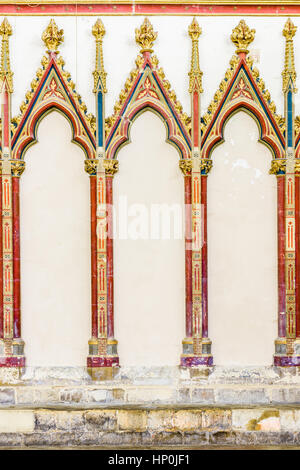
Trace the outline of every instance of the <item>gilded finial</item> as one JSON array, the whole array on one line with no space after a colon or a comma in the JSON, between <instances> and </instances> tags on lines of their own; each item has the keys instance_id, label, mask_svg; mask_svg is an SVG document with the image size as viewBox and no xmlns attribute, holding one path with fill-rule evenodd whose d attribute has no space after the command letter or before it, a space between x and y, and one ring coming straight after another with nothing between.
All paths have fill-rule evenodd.
<instances>
[{"instance_id":1,"label":"gilded finial","mask_svg":"<svg viewBox=\"0 0 300 470\"><path fill-rule=\"evenodd\" d=\"M189 86L189 92L192 93L194 87L198 85L199 92L202 93L203 89L202 88L202 76L203 74L201 70L200 71L199 60L198 39L202 32L201 28L195 18L194 18L188 29L188 33L192 40L192 47L191 68L189 74L190 79Z\"/></svg>"},{"instance_id":2,"label":"gilded finial","mask_svg":"<svg viewBox=\"0 0 300 470\"><path fill-rule=\"evenodd\" d=\"M153 43L157 37L157 32L154 32L153 27L148 18L145 18L143 23L140 28L141 29L135 29L135 38L136 42L141 48L141 52L152 52L152 47Z\"/></svg>"},{"instance_id":3,"label":"gilded finial","mask_svg":"<svg viewBox=\"0 0 300 470\"><path fill-rule=\"evenodd\" d=\"M12 78L13 74L10 68L9 45L9 38L12 34L12 29L6 17L1 24L0 29L0 34L2 37L1 63L0 76L0 80L2 84L5 77L8 85L8 91L11 92L13 91L13 85Z\"/></svg>"},{"instance_id":4,"label":"gilded finial","mask_svg":"<svg viewBox=\"0 0 300 470\"><path fill-rule=\"evenodd\" d=\"M96 40L96 54L95 71L93 72L94 80L94 92L95 94L99 86L99 78L100 80L100 84L104 93L108 92L107 91L106 86L106 76L107 74L104 69L103 51L103 47L102 45L104 36L106 32L103 24L101 20L98 18L92 29L92 33Z\"/></svg>"},{"instance_id":5,"label":"gilded finial","mask_svg":"<svg viewBox=\"0 0 300 470\"><path fill-rule=\"evenodd\" d=\"M294 92L296 92L296 73L294 61L294 51L293 38L297 30L297 28L293 23L289 17L285 24L283 31L283 35L286 39L285 54L285 58L284 69L282 73L283 81L283 92L286 92L290 81L291 80Z\"/></svg>"},{"instance_id":6,"label":"gilded finial","mask_svg":"<svg viewBox=\"0 0 300 470\"><path fill-rule=\"evenodd\" d=\"M189 35L191 37L192 41L194 41L198 40L199 36L201 35L202 31L195 17L194 16L193 20L188 29Z\"/></svg>"},{"instance_id":7,"label":"gilded finial","mask_svg":"<svg viewBox=\"0 0 300 470\"><path fill-rule=\"evenodd\" d=\"M242 53L248 53L248 47L250 43L254 40L255 34L255 29L250 29L243 19L241 20L238 25L237 27L232 30L231 39L232 43L233 42L237 48L236 52L237 54Z\"/></svg>"},{"instance_id":8,"label":"gilded finial","mask_svg":"<svg viewBox=\"0 0 300 470\"><path fill-rule=\"evenodd\" d=\"M43 33L42 35L42 39L47 47L48 51L58 52L58 46L62 43L64 38L63 37L64 32L63 29L59 30L54 20L55 19L51 19L49 24L46 29Z\"/></svg>"}]
</instances>

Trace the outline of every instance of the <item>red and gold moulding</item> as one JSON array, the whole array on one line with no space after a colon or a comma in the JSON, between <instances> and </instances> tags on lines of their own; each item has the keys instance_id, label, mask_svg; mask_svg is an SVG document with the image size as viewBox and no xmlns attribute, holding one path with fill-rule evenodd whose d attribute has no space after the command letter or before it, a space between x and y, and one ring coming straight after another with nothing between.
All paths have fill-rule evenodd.
<instances>
[{"instance_id":1,"label":"red and gold moulding","mask_svg":"<svg viewBox=\"0 0 300 470\"><path fill-rule=\"evenodd\" d=\"M24 153L28 147L36 142L36 135L38 124L44 116L54 110L56 110L61 113L67 118L71 125L73 133L73 141L79 145L85 153L87 159L91 159L95 158L95 152L96 144L95 140L96 120L92 114L87 114L87 108L81 97L75 90L75 85L71 78L70 73L64 70L64 60L59 54L57 49L63 38L63 31L58 29L53 19L43 35L43 39L47 48L48 55L42 58L41 65L43 66L37 70L36 76L31 83L31 89L25 94L25 99L20 107L21 113L11 120L11 130L12 136L11 140L12 156L15 159L23 159Z\"/></svg>"},{"instance_id":2,"label":"red and gold moulding","mask_svg":"<svg viewBox=\"0 0 300 470\"><path fill-rule=\"evenodd\" d=\"M190 135L191 123L191 119L187 114L183 112L182 107L165 76L163 69L158 67L159 62L156 56L152 56L152 45L156 37L151 24L147 18L143 22L140 30L136 30L136 40L141 48L142 55L138 55L136 62L136 67L131 72L129 77L126 81L123 89L120 94L119 99L114 107L114 114L106 119L105 125L106 143L106 159L115 159L121 147L130 142L130 128L135 119L146 110L150 110L159 116L164 123L167 131L167 141L177 148L182 159L186 159L190 157L191 147L191 139Z\"/></svg>"},{"instance_id":3,"label":"red and gold moulding","mask_svg":"<svg viewBox=\"0 0 300 470\"><path fill-rule=\"evenodd\" d=\"M74 16L79 15L86 16L99 15L104 16L137 15L148 16L152 15L205 16L300 16L300 2L296 0L286 1L282 2L278 0L263 0L259 1L255 0L226 0L214 1L166 0L151 1L147 0L134 0L136 1L124 0L107 1L99 0L80 0L76 1L62 0L44 0L38 3L34 3L29 0L17 0L19 1L4 0L0 5L0 15L49 16Z\"/></svg>"}]
</instances>

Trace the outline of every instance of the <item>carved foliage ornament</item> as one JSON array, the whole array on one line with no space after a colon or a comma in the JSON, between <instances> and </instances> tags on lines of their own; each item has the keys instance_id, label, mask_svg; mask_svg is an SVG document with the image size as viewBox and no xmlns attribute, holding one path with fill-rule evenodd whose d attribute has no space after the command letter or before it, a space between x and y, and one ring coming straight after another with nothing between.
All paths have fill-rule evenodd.
<instances>
[{"instance_id":1,"label":"carved foliage ornament","mask_svg":"<svg viewBox=\"0 0 300 470\"><path fill-rule=\"evenodd\" d=\"M157 37L157 32L154 32L153 27L148 18L145 18L143 23L140 28L135 29L135 39L137 43L141 48L141 53L146 52L152 52L152 46L154 42Z\"/></svg>"},{"instance_id":2,"label":"carved foliage ornament","mask_svg":"<svg viewBox=\"0 0 300 470\"><path fill-rule=\"evenodd\" d=\"M231 35L231 39L237 48L236 52L239 53L248 53L248 47L250 43L254 40L255 34L255 29L250 29L243 19L241 20L236 28L234 28Z\"/></svg>"},{"instance_id":3,"label":"carved foliage ornament","mask_svg":"<svg viewBox=\"0 0 300 470\"><path fill-rule=\"evenodd\" d=\"M51 19L49 24L46 29L42 35L42 39L44 42L46 46L49 51L57 51L58 47L63 41L63 33L64 35L63 29L59 30L54 20L52 19Z\"/></svg>"},{"instance_id":4,"label":"carved foliage ornament","mask_svg":"<svg viewBox=\"0 0 300 470\"><path fill-rule=\"evenodd\" d=\"M114 175L119 169L119 161L115 159L104 159L103 162L103 168L104 166L106 176L114 176ZM98 159L86 159L85 162L85 171L91 176L96 176L98 167L99 161Z\"/></svg>"},{"instance_id":5,"label":"carved foliage ornament","mask_svg":"<svg viewBox=\"0 0 300 470\"><path fill-rule=\"evenodd\" d=\"M269 171L270 174L278 175L279 174L284 174L286 170L286 159L275 159L271 161L271 168Z\"/></svg>"},{"instance_id":6,"label":"carved foliage ornament","mask_svg":"<svg viewBox=\"0 0 300 470\"><path fill-rule=\"evenodd\" d=\"M193 163L192 159L182 159L180 160L179 161L179 167L185 176L187 176L191 175L193 167ZM200 168L201 172L203 175L207 175L211 169L213 165L213 163L211 159L201 159L200 162Z\"/></svg>"},{"instance_id":7,"label":"carved foliage ornament","mask_svg":"<svg viewBox=\"0 0 300 470\"><path fill-rule=\"evenodd\" d=\"M86 120L87 124L94 135L96 128L96 120L95 116L91 113L87 114L87 107L79 94L75 90L75 83L71 79L71 75L68 71L64 70L64 66L65 62L61 56L55 59L57 65L66 83L70 93L73 97L78 107L83 114ZM31 100L39 85L47 67L50 61L49 56L43 56L41 62L42 67L39 68L36 73L36 77L32 80L31 85L31 89L27 92L25 96L25 100L21 103L20 108L21 113L17 116L12 118L11 123L11 130L13 135L16 130L18 125L21 121L28 107ZM44 36L50 25L55 20L51 20L47 29L43 34ZM61 30L61 37L62 39L63 30Z\"/></svg>"}]
</instances>

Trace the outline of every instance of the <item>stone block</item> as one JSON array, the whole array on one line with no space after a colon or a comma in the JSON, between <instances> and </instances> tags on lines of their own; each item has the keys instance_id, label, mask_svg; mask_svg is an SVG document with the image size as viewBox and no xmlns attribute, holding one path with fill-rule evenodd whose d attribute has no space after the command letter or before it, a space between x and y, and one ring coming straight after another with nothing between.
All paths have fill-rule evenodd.
<instances>
[{"instance_id":1,"label":"stone block","mask_svg":"<svg viewBox=\"0 0 300 470\"><path fill-rule=\"evenodd\" d=\"M127 390L126 397L126 401L129 403L142 403L146 402L157 403L169 403L175 400L175 392L172 388L162 387L152 387L154 388L138 387L140 388L135 387Z\"/></svg>"},{"instance_id":2,"label":"stone block","mask_svg":"<svg viewBox=\"0 0 300 470\"><path fill-rule=\"evenodd\" d=\"M192 396L192 401L195 405L195 403L203 405L208 404L214 404L215 402L215 394L213 389L201 388L195 388L194 390L193 388L191 392Z\"/></svg>"},{"instance_id":3,"label":"stone block","mask_svg":"<svg viewBox=\"0 0 300 470\"><path fill-rule=\"evenodd\" d=\"M276 432L280 431L280 424L279 411L275 409L265 409L267 410L252 408L254 409L232 409L232 430L251 431L255 431Z\"/></svg>"},{"instance_id":4,"label":"stone block","mask_svg":"<svg viewBox=\"0 0 300 470\"><path fill-rule=\"evenodd\" d=\"M107 390L105 389L96 389L92 390L88 390L86 393L86 400L87 402L98 403L105 403L107 400Z\"/></svg>"},{"instance_id":5,"label":"stone block","mask_svg":"<svg viewBox=\"0 0 300 470\"><path fill-rule=\"evenodd\" d=\"M207 409L202 411L202 430L215 431L223 431L231 429L231 410L213 409Z\"/></svg>"},{"instance_id":6,"label":"stone block","mask_svg":"<svg viewBox=\"0 0 300 470\"><path fill-rule=\"evenodd\" d=\"M119 429L123 431L145 431L147 428L147 412L142 410L133 410L130 409L126 410L117 410L117 421Z\"/></svg>"},{"instance_id":7,"label":"stone block","mask_svg":"<svg viewBox=\"0 0 300 470\"><path fill-rule=\"evenodd\" d=\"M175 411L174 416L174 429L182 432L187 431L193 431L201 429L202 425L202 412L199 410L178 410L180 411Z\"/></svg>"},{"instance_id":8,"label":"stone block","mask_svg":"<svg viewBox=\"0 0 300 470\"><path fill-rule=\"evenodd\" d=\"M34 413L32 410L0 410L0 433L18 433L18 432L22 433L33 432L35 424Z\"/></svg>"},{"instance_id":9,"label":"stone block","mask_svg":"<svg viewBox=\"0 0 300 470\"><path fill-rule=\"evenodd\" d=\"M82 411L58 411L56 414L56 425L58 430L73 431L77 431L84 428L84 419Z\"/></svg>"},{"instance_id":10,"label":"stone block","mask_svg":"<svg viewBox=\"0 0 300 470\"><path fill-rule=\"evenodd\" d=\"M35 411L35 430L38 431L47 431L51 430L56 429L56 413L55 411L47 410L39 410Z\"/></svg>"},{"instance_id":11,"label":"stone block","mask_svg":"<svg viewBox=\"0 0 300 470\"><path fill-rule=\"evenodd\" d=\"M300 402L300 388L292 388L288 387L290 388L285 388L273 389L272 392L272 403L281 404L299 404Z\"/></svg>"},{"instance_id":12,"label":"stone block","mask_svg":"<svg viewBox=\"0 0 300 470\"><path fill-rule=\"evenodd\" d=\"M185 432L183 435L183 445L186 446L191 446L195 447L208 445L208 432Z\"/></svg>"},{"instance_id":13,"label":"stone block","mask_svg":"<svg viewBox=\"0 0 300 470\"><path fill-rule=\"evenodd\" d=\"M15 404L15 392L13 388L0 388L0 405Z\"/></svg>"},{"instance_id":14,"label":"stone block","mask_svg":"<svg viewBox=\"0 0 300 470\"><path fill-rule=\"evenodd\" d=\"M215 398L216 402L220 405L225 404L242 405L246 405L268 404L270 401L265 389L244 389L244 390L228 388L222 389L216 389L215 393L216 397Z\"/></svg>"},{"instance_id":15,"label":"stone block","mask_svg":"<svg viewBox=\"0 0 300 470\"><path fill-rule=\"evenodd\" d=\"M282 431L295 432L300 432L300 411L299 409L295 409L293 410L280 410L280 419L281 427Z\"/></svg>"},{"instance_id":16,"label":"stone block","mask_svg":"<svg viewBox=\"0 0 300 470\"><path fill-rule=\"evenodd\" d=\"M86 428L89 430L96 430L100 432L103 431L109 430L111 431L116 429L117 425L116 410L89 410L91 411L86 411L84 415L86 424Z\"/></svg>"}]
</instances>

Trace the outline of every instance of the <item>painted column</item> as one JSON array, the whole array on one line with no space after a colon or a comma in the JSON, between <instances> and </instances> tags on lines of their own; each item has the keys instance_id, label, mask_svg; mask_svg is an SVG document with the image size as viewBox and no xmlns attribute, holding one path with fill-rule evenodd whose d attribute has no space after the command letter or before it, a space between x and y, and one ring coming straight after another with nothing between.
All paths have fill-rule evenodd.
<instances>
[{"instance_id":1,"label":"painted column","mask_svg":"<svg viewBox=\"0 0 300 470\"><path fill-rule=\"evenodd\" d=\"M5 17L0 28L0 34L2 38L1 64L0 77L1 105L1 186L1 227L0 267L1 271L0 282L1 303L0 313L1 317L0 324L0 367L13 367L17 369L19 375L25 365L24 344L21 338L20 288L20 239L19 216L19 177L25 169L25 162L11 159L10 119L11 109L11 94L13 90L12 73L10 69L9 50L9 37L12 33L12 28Z\"/></svg>"},{"instance_id":2,"label":"painted column","mask_svg":"<svg viewBox=\"0 0 300 470\"><path fill-rule=\"evenodd\" d=\"M214 363L211 353L211 342L208 337L207 296L207 242L206 238L207 216L207 200L206 177L212 162L201 158L201 117L200 96L202 92L202 73L199 66L198 40L202 30L194 18L189 28L189 34L192 40L192 53L189 89L191 97L192 123L192 152L191 159L180 161L180 166L185 176L186 233L185 251L186 255L186 337L183 341L183 353L181 357L181 366L187 367L200 366L210 366Z\"/></svg>"},{"instance_id":3,"label":"painted column","mask_svg":"<svg viewBox=\"0 0 300 470\"><path fill-rule=\"evenodd\" d=\"M103 23L98 19L92 30L96 43L96 64L94 74L94 92L96 97L97 143L97 155L95 159L85 161L85 168L90 176L91 228L91 273L92 281L91 285L92 297L92 336L89 342L89 354L87 360L88 370L93 379L109 378L113 376L119 364L119 359L117 353L117 342L114 338L113 319L113 261L112 238L113 234L112 227L112 177L118 169L118 161L105 159L105 95L107 91L106 86L106 73L104 69L102 44L105 31Z\"/></svg>"},{"instance_id":4,"label":"painted column","mask_svg":"<svg viewBox=\"0 0 300 470\"><path fill-rule=\"evenodd\" d=\"M274 365L279 366L300 366L299 305L299 271L298 267L299 261L299 185L299 178L300 162L295 159L294 124L294 96L296 92L296 73L294 63L294 53L293 38L298 28L288 18L282 34L286 37L285 56L285 63L282 75L283 79L283 89L285 104L286 145L285 152L285 159L278 162L274 161L270 172L277 174L278 182L278 269L279 290L278 337L275 342Z\"/></svg>"}]
</instances>

